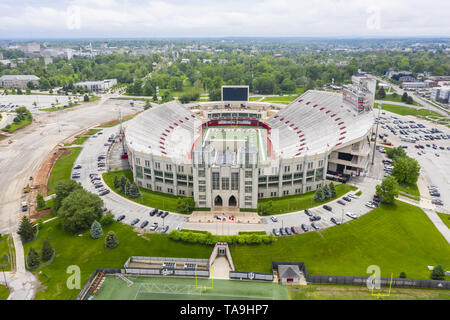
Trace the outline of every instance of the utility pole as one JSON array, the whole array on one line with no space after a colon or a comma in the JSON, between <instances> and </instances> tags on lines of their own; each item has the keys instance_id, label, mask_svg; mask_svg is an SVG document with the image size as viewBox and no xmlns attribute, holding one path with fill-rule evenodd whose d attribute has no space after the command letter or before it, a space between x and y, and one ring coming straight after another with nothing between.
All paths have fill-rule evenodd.
<instances>
[{"instance_id":1,"label":"utility pole","mask_svg":"<svg viewBox=\"0 0 450 320\"><path fill-rule=\"evenodd\" d=\"M372 158L372 165L374 165L374 161L376 148L376 144L378 133L379 120L381 111L381 104L379 104L378 107L379 111L378 113L378 117L376 119L376 133L374 143L373 153Z\"/></svg>"}]
</instances>

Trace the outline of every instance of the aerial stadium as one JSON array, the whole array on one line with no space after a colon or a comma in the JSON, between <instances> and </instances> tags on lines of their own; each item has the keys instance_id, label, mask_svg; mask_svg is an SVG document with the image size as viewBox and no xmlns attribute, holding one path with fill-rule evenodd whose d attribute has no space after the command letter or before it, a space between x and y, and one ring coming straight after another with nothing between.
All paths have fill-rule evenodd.
<instances>
[{"instance_id":1,"label":"aerial stadium","mask_svg":"<svg viewBox=\"0 0 450 320\"><path fill-rule=\"evenodd\" d=\"M323 185L327 179L344 181L352 176L365 175L370 161L371 143L375 120L373 109L376 80L364 75L352 76L352 83L345 86L342 92L333 92L310 90L300 96L287 106L273 103L249 102L249 86L222 86L222 101L210 102L197 102L184 105L175 100L145 111L130 121L124 133L124 142L135 181L143 188L175 195L194 197L197 207L233 207L251 209L257 208L258 199L298 194L312 191Z\"/></svg>"}]
</instances>

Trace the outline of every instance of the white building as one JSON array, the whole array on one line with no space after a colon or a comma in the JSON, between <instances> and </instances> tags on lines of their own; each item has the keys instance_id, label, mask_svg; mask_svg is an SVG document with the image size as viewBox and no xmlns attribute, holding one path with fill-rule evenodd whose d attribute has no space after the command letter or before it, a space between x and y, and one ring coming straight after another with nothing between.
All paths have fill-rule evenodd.
<instances>
[{"instance_id":1,"label":"white building","mask_svg":"<svg viewBox=\"0 0 450 320\"><path fill-rule=\"evenodd\" d=\"M401 87L406 90L411 90L424 89L426 86L424 82L402 82Z\"/></svg>"},{"instance_id":2,"label":"white building","mask_svg":"<svg viewBox=\"0 0 450 320\"><path fill-rule=\"evenodd\" d=\"M40 86L39 85L39 77L38 77L34 75L5 75L1 77L0 78L0 87L5 88L15 88L26 89L28 85L29 81L30 82L36 87Z\"/></svg>"},{"instance_id":3,"label":"white building","mask_svg":"<svg viewBox=\"0 0 450 320\"><path fill-rule=\"evenodd\" d=\"M431 96L430 96L432 100L442 103L449 103L450 93L450 86L446 86L444 87L437 87L433 88L431 92Z\"/></svg>"},{"instance_id":4,"label":"white building","mask_svg":"<svg viewBox=\"0 0 450 320\"><path fill-rule=\"evenodd\" d=\"M108 79L104 80L96 81L91 81L79 82L74 84L75 87L81 87L93 92L102 92L106 91L111 88L115 85L117 84L117 79Z\"/></svg>"}]
</instances>

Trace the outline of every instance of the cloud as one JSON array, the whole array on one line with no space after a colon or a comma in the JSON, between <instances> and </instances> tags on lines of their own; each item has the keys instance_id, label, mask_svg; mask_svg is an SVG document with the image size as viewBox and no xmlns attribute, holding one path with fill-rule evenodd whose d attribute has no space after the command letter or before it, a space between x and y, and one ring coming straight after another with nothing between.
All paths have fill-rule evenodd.
<instances>
[{"instance_id":1,"label":"cloud","mask_svg":"<svg viewBox=\"0 0 450 320\"><path fill-rule=\"evenodd\" d=\"M375 3L370 0L239 0L208 0L148 0L73 0L64 2L48 1L0 4L0 37L168 37L275 36L395 36L450 35L450 27L447 17L450 7L450 1L434 1L432 5L421 0L379 0ZM72 21L79 21L79 28L70 28ZM78 11L80 16L73 17Z\"/></svg>"}]
</instances>

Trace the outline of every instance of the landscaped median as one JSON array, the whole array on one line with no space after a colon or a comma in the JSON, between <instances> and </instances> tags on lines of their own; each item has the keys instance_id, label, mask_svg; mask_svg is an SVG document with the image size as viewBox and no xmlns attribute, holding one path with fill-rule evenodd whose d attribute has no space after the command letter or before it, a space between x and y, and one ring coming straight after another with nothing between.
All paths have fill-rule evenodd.
<instances>
[{"instance_id":1,"label":"landscaped median","mask_svg":"<svg viewBox=\"0 0 450 320\"><path fill-rule=\"evenodd\" d=\"M69 144L65 144L65 146L76 145L81 145L89 138L103 129L90 129L89 131L84 134L76 136L74 141L73 142Z\"/></svg>"},{"instance_id":2,"label":"landscaped median","mask_svg":"<svg viewBox=\"0 0 450 320\"><path fill-rule=\"evenodd\" d=\"M82 149L82 147L76 147L72 148L66 148L62 154L54 164L48 180L48 190L49 188L48 194L52 194L58 182L62 180L70 180L71 176L71 172L75 162L78 156Z\"/></svg>"},{"instance_id":3,"label":"landscaped median","mask_svg":"<svg viewBox=\"0 0 450 320\"><path fill-rule=\"evenodd\" d=\"M182 213L178 207L178 199L183 199L189 197L184 197L166 194L164 193L152 191L141 187L139 187L142 197L138 198L132 198L120 193L119 189L114 187L114 178L117 177L120 179L123 174L132 184L134 182L133 175L131 170L121 170L123 171L118 171L103 173L102 177L107 186L112 190L121 196L127 198L127 199L140 204L165 211L175 212L178 213Z\"/></svg>"},{"instance_id":4,"label":"landscaped median","mask_svg":"<svg viewBox=\"0 0 450 320\"><path fill-rule=\"evenodd\" d=\"M335 186L336 193L336 197L325 201L320 202L316 202L314 199L315 191L308 192L303 194L274 198L263 199L259 199L258 202L259 205L265 205L270 202L272 203L272 207L266 215L272 215L298 211L321 205L337 199L347 193L351 191L357 190L357 188L353 186L346 184L340 184Z\"/></svg>"}]
</instances>

